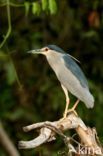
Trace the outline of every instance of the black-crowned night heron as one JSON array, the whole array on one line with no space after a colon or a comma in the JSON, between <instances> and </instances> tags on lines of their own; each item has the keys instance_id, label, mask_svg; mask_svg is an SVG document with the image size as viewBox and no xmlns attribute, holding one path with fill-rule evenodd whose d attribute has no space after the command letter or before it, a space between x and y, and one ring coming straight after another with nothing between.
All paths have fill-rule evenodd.
<instances>
[{"instance_id":1,"label":"black-crowned night heron","mask_svg":"<svg viewBox=\"0 0 103 156\"><path fill-rule=\"evenodd\" d=\"M68 90L70 92L78 98L78 99L72 108L71 111L74 111L80 100L86 104L87 108L93 108L94 104L94 99L92 95L89 90L88 84L86 79L85 76L82 71L78 65L75 61L76 59L70 55L64 52L62 49L55 45L49 45L45 47L40 49L28 51L31 53L36 54L41 54L45 55L48 62L51 67L55 73L57 77L61 84L61 86L65 94L66 98L66 105L65 110L63 116L65 118L67 114L68 110L68 108L70 101L68 94Z\"/></svg>"}]
</instances>

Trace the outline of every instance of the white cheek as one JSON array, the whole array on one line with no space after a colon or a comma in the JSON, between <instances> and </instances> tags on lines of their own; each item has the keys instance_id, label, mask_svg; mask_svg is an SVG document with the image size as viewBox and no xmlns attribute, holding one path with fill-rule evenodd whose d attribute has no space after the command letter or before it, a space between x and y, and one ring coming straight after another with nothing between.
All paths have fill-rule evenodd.
<instances>
[{"instance_id":1,"label":"white cheek","mask_svg":"<svg viewBox=\"0 0 103 156\"><path fill-rule=\"evenodd\" d=\"M51 53L48 51L42 53L47 56L48 55Z\"/></svg>"},{"instance_id":2,"label":"white cheek","mask_svg":"<svg viewBox=\"0 0 103 156\"><path fill-rule=\"evenodd\" d=\"M41 54L46 56L47 54L47 52L42 52Z\"/></svg>"},{"instance_id":3,"label":"white cheek","mask_svg":"<svg viewBox=\"0 0 103 156\"><path fill-rule=\"evenodd\" d=\"M45 55L47 55L48 52L47 51L42 53Z\"/></svg>"}]
</instances>

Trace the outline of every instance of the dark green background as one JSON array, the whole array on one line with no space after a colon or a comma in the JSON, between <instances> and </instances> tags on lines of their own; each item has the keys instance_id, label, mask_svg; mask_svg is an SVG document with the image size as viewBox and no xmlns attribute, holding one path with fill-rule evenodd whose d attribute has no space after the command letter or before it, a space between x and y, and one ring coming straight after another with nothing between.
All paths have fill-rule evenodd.
<instances>
[{"instance_id":1,"label":"dark green background","mask_svg":"<svg viewBox=\"0 0 103 156\"><path fill-rule=\"evenodd\" d=\"M47 120L54 121L62 117L63 112L65 107L65 98L64 94L56 77L54 73L49 66L44 56L34 56L27 54L27 51L33 49L42 47L48 44L55 44L61 47L68 53L80 60L80 66L84 72L88 80L90 89L95 99L95 107L91 110L87 109L81 101L77 109L78 113L85 123L91 127L96 127L101 143L103 142L103 114L102 110L103 106L103 1L93 0L95 1L85 0L79 0L81 1L73 0L58 0L57 3L58 10L55 14L51 14L49 10L43 11L42 9L40 15L33 14L32 5L30 5L29 11L25 16L25 7L10 7L11 13L11 21L12 29L9 37L5 43L0 50L0 119L7 133L17 148L18 140L28 140L36 137L38 133L31 132L26 134L22 131L22 127L26 125ZM64 145L62 140L58 136L57 140L51 143L45 144L35 149L31 150L19 150L21 156L35 156L33 155L42 156L47 156L51 155L53 156L62 155L62 151L64 151ZM4 7L0 7L0 42L2 42L3 38L8 29L7 18L6 6L2 6ZM4 156L8 155L5 150L1 145L0 147L0 156ZM14 0L11 2L18 4L24 4L25 1L21 0L16 1ZM76 99L74 96L70 95L71 101L71 107ZM21 86L18 82L17 79L19 79ZM15 78L15 72L18 75ZM30 1L29 0L30 4L34 1ZM1 2L5 3L3 0Z\"/></svg>"}]
</instances>

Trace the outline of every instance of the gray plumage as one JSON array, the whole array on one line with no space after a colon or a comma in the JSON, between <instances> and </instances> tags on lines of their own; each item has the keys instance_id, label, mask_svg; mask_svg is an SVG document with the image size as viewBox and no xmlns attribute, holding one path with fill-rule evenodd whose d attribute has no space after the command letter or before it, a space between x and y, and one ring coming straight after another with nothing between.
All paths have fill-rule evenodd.
<instances>
[{"instance_id":1,"label":"gray plumage","mask_svg":"<svg viewBox=\"0 0 103 156\"><path fill-rule=\"evenodd\" d=\"M67 54L60 48L54 45L49 45L48 48L49 48L53 51L50 54L46 55L46 57L51 67L54 71L61 84L63 84L65 88L69 91L79 99L85 103L88 108L92 108L94 105L94 99L92 95L89 90L88 84L85 76L82 71L78 65L75 61L73 57Z\"/></svg>"},{"instance_id":2,"label":"gray plumage","mask_svg":"<svg viewBox=\"0 0 103 156\"><path fill-rule=\"evenodd\" d=\"M94 99L92 95L89 90L88 84L85 76L81 69L75 61L79 61L77 59L70 55L64 52L62 49L55 45L49 45L45 47L44 48L30 51L30 53L37 54L42 54L46 56L48 62L55 73L62 86L63 88L64 86L66 93L65 93L66 95L68 90L70 92L74 95L80 100L86 104L87 108L92 108L94 105ZM67 99L67 94L66 97Z\"/></svg>"}]
</instances>

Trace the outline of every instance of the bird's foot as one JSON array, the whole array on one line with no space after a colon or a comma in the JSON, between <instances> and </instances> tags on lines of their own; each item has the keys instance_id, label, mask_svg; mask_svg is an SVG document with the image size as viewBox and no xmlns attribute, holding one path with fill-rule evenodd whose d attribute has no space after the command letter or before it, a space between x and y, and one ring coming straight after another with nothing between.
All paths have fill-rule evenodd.
<instances>
[{"instance_id":1,"label":"bird's foot","mask_svg":"<svg viewBox=\"0 0 103 156\"><path fill-rule=\"evenodd\" d=\"M72 112L77 116L78 116L77 112L75 110L73 106L72 108L67 111L67 115L68 114Z\"/></svg>"},{"instance_id":2,"label":"bird's foot","mask_svg":"<svg viewBox=\"0 0 103 156\"><path fill-rule=\"evenodd\" d=\"M64 113L63 116L59 121L61 122L66 119L69 113L74 113L77 117L78 115L76 111L75 110L73 106L71 109L67 110L68 111Z\"/></svg>"},{"instance_id":3,"label":"bird's foot","mask_svg":"<svg viewBox=\"0 0 103 156\"><path fill-rule=\"evenodd\" d=\"M79 102L79 98L75 103L72 108L67 111L67 114L71 112L73 112L77 117L78 115L75 109L76 109L77 106Z\"/></svg>"},{"instance_id":4,"label":"bird's foot","mask_svg":"<svg viewBox=\"0 0 103 156\"><path fill-rule=\"evenodd\" d=\"M65 120L67 116L68 112L67 110L65 113L64 111L63 117L59 120L61 121Z\"/></svg>"},{"instance_id":5,"label":"bird's foot","mask_svg":"<svg viewBox=\"0 0 103 156\"><path fill-rule=\"evenodd\" d=\"M66 117L62 117L59 121L61 122L66 119Z\"/></svg>"},{"instance_id":6,"label":"bird's foot","mask_svg":"<svg viewBox=\"0 0 103 156\"><path fill-rule=\"evenodd\" d=\"M63 114L63 115L64 120L67 116L68 110L66 110Z\"/></svg>"}]
</instances>

